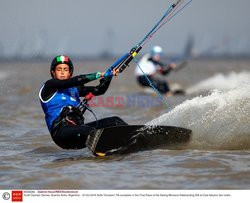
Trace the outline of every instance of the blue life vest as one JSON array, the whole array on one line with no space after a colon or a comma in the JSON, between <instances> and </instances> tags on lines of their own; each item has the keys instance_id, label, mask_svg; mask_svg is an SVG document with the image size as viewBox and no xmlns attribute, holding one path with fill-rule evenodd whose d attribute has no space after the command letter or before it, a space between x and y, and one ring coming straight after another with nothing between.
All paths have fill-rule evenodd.
<instances>
[{"instance_id":1,"label":"blue life vest","mask_svg":"<svg viewBox=\"0 0 250 203\"><path fill-rule=\"evenodd\" d=\"M60 114L62 110L65 106L70 106L68 105L74 106L76 107L80 102L79 93L76 87L69 88L61 90L57 90L51 98L46 101L43 100L41 96L42 89L44 88L44 84L40 89L39 96L41 103L41 105L45 114L45 118L48 129L49 129L50 132L52 127L53 122Z\"/></svg>"}]
</instances>

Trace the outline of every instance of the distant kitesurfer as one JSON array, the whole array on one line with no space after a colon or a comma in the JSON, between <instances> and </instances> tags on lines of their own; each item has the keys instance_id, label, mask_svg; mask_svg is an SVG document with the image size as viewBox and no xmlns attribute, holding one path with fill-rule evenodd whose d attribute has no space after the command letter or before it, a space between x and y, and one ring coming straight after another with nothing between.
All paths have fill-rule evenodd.
<instances>
[{"instance_id":1,"label":"distant kitesurfer","mask_svg":"<svg viewBox=\"0 0 250 203\"><path fill-rule=\"evenodd\" d=\"M157 73L162 75L166 75L176 68L176 64L175 63L165 64L160 61L161 57L163 53L163 49L159 46L154 46L149 54L144 55L140 61L139 62L135 70L135 74L137 81L138 82L140 86L145 87L150 87L150 86L149 82L145 76L145 74L159 92L167 96L171 96L175 93L171 91L171 90L167 81L165 80L160 79L156 77Z\"/></svg>"},{"instance_id":2,"label":"distant kitesurfer","mask_svg":"<svg viewBox=\"0 0 250 203\"><path fill-rule=\"evenodd\" d=\"M45 114L46 124L55 143L62 148L67 149L80 149L86 147L85 144L87 138L89 134L97 129L107 127L123 125L127 125L128 124L118 117L109 117L88 123L84 123L84 118L83 114L88 107L87 102L93 95L98 96L104 94L107 90L110 84L113 75L117 75L119 71L107 72L98 72L72 77L74 69L73 63L68 56L60 55L53 59L50 69L51 79L45 82L41 88L39 94L41 105ZM85 86L86 83L100 78L100 84L96 86ZM84 97L84 102L81 102L80 97Z\"/></svg>"}]
</instances>

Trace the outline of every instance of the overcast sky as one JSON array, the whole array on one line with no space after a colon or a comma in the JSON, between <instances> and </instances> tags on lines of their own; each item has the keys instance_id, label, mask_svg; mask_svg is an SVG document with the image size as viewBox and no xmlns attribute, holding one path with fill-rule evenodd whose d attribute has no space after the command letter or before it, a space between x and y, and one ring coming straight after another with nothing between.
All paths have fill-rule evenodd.
<instances>
[{"instance_id":1,"label":"overcast sky","mask_svg":"<svg viewBox=\"0 0 250 203\"><path fill-rule=\"evenodd\" d=\"M67 54L94 55L102 53L108 46L113 54L120 54L125 52L138 43L159 19L174 1L169 0L72 0L0 0L0 54L9 55L17 54L28 55L40 52L44 54L51 55L63 53ZM187 40L188 36L193 35L195 39L195 48L201 51L220 43L226 39L226 44L224 44L224 50L237 53L246 51L250 53L250 0L193 0L191 4L187 7L169 23L161 29L142 51L147 52L151 46L157 44L162 46L166 53L175 52L180 53L183 49Z\"/></svg>"}]
</instances>

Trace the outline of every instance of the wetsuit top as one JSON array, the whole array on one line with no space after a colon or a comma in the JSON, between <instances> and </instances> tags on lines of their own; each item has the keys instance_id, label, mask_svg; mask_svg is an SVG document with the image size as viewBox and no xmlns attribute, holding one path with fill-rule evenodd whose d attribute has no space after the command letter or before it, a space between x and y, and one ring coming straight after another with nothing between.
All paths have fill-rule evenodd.
<instances>
[{"instance_id":1,"label":"wetsuit top","mask_svg":"<svg viewBox=\"0 0 250 203\"><path fill-rule=\"evenodd\" d=\"M136 66L135 73L136 76L143 76L144 74L144 73L149 76L151 76L158 72L163 75L167 75L171 70L171 68L169 68L169 66L158 61L156 61L148 54L147 54L140 60L139 65ZM141 70L142 68L143 72Z\"/></svg>"},{"instance_id":2,"label":"wetsuit top","mask_svg":"<svg viewBox=\"0 0 250 203\"><path fill-rule=\"evenodd\" d=\"M90 93L96 96L100 95L105 93L109 86L112 77L100 79L100 84L96 86L84 86L84 84L97 79L100 78L100 72L98 72L89 74L76 76L66 80L51 79L45 82L41 88L39 93L39 97L41 102L41 105L45 114L45 118L47 126L50 132L52 128L53 122L60 114L62 110L65 106L76 106L81 102L79 97L83 97Z\"/></svg>"}]
</instances>

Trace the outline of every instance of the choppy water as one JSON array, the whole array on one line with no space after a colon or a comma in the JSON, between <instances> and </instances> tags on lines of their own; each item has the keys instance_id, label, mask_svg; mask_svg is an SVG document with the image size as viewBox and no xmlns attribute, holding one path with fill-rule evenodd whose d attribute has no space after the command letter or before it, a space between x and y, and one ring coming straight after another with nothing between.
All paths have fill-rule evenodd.
<instances>
[{"instance_id":1,"label":"choppy water","mask_svg":"<svg viewBox=\"0 0 250 203\"><path fill-rule=\"evenodd\" d=\"M141 152L124 156L117 156L102 158L93 157L87 149L79 150L63 150L56 146L51 139L44 122L44 116L38 98L38 91L43 82L47 80L49 76L48 69L49 63L43 62L16 63L12 62L0 64L0 185L0 189L11 189L15 188L28 189L162 189L250 189L250 61L246 60L226 60L206 61L192 61L186 68L181 71L171 74L168 78L171 83L177 83L188 90L189 96L175 96L166 100L173 109L169 114L164 105L158 107L144 107L138 103L134 106L95 108L96 113L100 118L112 115L118 115L131 124L155 123L165 125L173 125L190 128L193 132L190 142L184 147L177 149L160 149ZM134 67L132 66L113 81L106 96L123 97L125 101L131 95L141 96L142 90L136 84L133 74ZM87 61L75 64L78 68L75 74L103 70L110 65L113 61ZM93 119L92 115L88 114L89 120Z\"/></svg>"}]
</instances>

